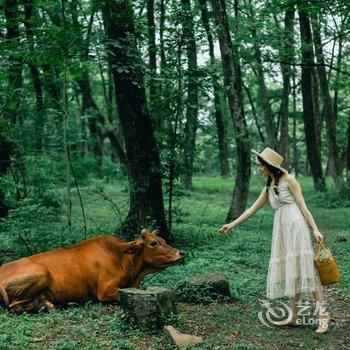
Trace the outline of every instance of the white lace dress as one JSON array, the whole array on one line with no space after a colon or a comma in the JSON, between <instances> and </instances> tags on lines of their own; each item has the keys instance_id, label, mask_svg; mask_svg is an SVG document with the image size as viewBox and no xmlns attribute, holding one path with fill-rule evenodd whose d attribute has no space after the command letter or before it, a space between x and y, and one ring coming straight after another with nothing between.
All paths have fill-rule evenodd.
<instances>
[{"instance_id":1,"label":"white lace dress","mask_svg":"<svg viewBox=\"0 0 350 350\"><path fill-rule=\"evenodd\" d=\"M271 184L269 188L269 200L272 207L275 211L272 239L271 253L268 270L266 294L268 298L274 299L286 296L292 296L296 293L303 292L310 292L322 290L322 287L319 275L313 261L314 253L311 238L311 233L307 222L299 208L284 178L281 178L278 185L279 195L276 195Z\"/></svg>"}]
</instances>

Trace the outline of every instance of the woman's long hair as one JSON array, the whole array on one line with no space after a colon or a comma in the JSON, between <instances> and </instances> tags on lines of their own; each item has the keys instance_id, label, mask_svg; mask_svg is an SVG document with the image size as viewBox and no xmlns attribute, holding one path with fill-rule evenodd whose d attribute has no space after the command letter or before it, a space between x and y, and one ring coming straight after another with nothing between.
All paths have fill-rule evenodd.
<instances>
[{"instance_id":1,"label":"woman's long hair","mask_svg":"<svg viewBox=\"0 0 350 350\"><path fill-rule=\"evenodd\" d=\"M259 162L264 166L274 175L275 181L274 187L274 191L276 195L279 195L278 186L279 181L284 172L277 168L273 166L268 163L262 158L258 155L257 157ZM266 193L268 196L268 190L272 182L272 178L269 174L266 185Z\"/></svg>"}]
</instances>

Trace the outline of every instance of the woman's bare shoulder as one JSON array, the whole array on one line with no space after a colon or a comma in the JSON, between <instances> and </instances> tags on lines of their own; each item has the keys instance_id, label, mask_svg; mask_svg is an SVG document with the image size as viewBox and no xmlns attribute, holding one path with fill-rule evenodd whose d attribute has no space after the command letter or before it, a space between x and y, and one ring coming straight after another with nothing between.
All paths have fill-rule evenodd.
<instances>
[{"instance_id":1,"label":"woman's bare shoulder","mask_svg":"<svg viewBox=\"0 0 350 350\"><path fill-rule=\"evenodd\" d=\"M287 175L283 177L287 183L289 185L294 186L292 185L297 185L298 183L297 179L291 174L288 173Z\"/></svg>"}]
</instances>

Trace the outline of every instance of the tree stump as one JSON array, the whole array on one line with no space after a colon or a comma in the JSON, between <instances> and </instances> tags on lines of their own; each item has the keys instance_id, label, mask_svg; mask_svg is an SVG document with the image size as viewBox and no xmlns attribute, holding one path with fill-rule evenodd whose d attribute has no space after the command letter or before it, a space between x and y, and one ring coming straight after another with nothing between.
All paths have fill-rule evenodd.
<instances>
[{"instance_id":1,"label":"tree stump","mask_svg":"<svg viewBox=\"0 0 350 350\"><path fill-rule=\"evenodd\" d=\"M212 273L208 274L203 274L190 277L180 281L177 285L175 291L175 296L177 300L182 302L199 303L209 303L215 300L220 300L227 299L231 296L229 282L224 276Z\"/></svg>"},{"instance_id":2,"label":"tree stump","mask_svg":"<svg viewBox=\"0 0 350 350\"><path fill-rule=\"evenodd\" d=\"M142 290L134 288L130 288L120 289L120 304L126 316L128 321L139 327L141 330L150 331L161 330L173 315L177 314L176 305L172 290L160 287L149 287L145 290Z\"/></svg>"}]
</instances>

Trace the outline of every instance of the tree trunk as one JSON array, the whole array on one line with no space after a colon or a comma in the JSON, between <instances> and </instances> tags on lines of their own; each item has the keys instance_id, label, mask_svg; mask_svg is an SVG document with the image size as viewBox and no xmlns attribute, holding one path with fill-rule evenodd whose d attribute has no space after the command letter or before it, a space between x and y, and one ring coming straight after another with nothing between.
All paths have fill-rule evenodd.
<instances>
[{"instance_id":1,"label":"tree trunk","mask_svg":"<svg viewBox=\"0 0 350 350\"><path fill-rule=\"evenodd\" d=\"M95 161L94 170L95 176L99 178L102 177L103 142L102 131L97 122L97 115L99 112L92 95L89 72L87 68L83 67L82 71L76 80L82 94L82 107L81 109L82 115L88 114L87 124L90 134L90 141L94 159ZM86 37L84 37L78 18L78 0L72 0L70 11L72 19L72 26L74 29L79 42L81 46L80 57L81 61L83 62L88 60L90 39L92 23L93 23L94 11L90 16L89 24L88 24Z\"/></svg>"},{"instance_id":2,"label":"tree trunk","mask_svg":"<svg viewBox=\"0 0 350 350\"><path fill-rule=\"evenodd\" d=\"M137 47L134 23L134 16L130 0L102 0L101 5L104 26L108 39L108 57L112 72L116 93L116 98L122 130L125 142L128 165L128 172L130 187L130 209L122 228L123 232L135 235L141 227L155 226L160 229L163 237L168 237L169 233L165 217L161 179L159 155L152 127L147 105L143 78L143 74L140 68L141 60Z\"/></svg>"},{"instance_id":3,"label":"tree trunk","mask_svg":"<svg viewBox=\"0 0 350 350\"><path fill-rule=\"evenodd\" d=\"M297 177L299 176L299 159L297 143L297 118L296 111L297 113L296 104L296 87L295 74L295 70L293 70L293 98L293 140L292 144L293 148L293 166L296 178Z\"/></svg>"},{"instance_id":4,"label":"tree trunk","mask_svg":"<svg viewBox=\"0 0 350 350\"><path fill-rule=\"evenodd\" d=\"M283 62L281 65L281 69L283 80L283 91L281 100L280 111L280 122L281 120L280 129L279 152L284 158L286 163L289 163L288 144L288 119L289 115L288 106L290 90L291 66L293 61L294 55L293 30L293 24L295 15L294 6L287 10L285 14L284 24L283 47L280 53L281 61Z\"/></svg>"},{"instance_id":5,"label":"tree trunk","mask_svg":"<svg viewBox=\"0 0 350 350\"><path fill-rule=\"evenodd\" d=\"M82 95L82 113L84 116L87 112L90 115L87 121L87 125L90 133L90 138L92 142L92 149L95 161L95 174L98 178L102 176L102 163L103 151L101 147L100 139L102 132L99 127L97 123L97 118L96 113L103 121L103 117L99 115L100 113L98 108L92 96L88 72L86 70L78 80L77 78L77 82L80 88Z\"/></svg>"},{"instance_id":6,"label":"tree trunk","mask_svg":"<svg viewBox=\"0 0 350 350\"><path fill-rule=\"evenodd\" d=\"M346 135L345 142L345 159L346 171L347 177L346 175L347 181L347 187L349 192L350 190L350 115L348 118L348 122Z\"/></svg>"},{"instance_id":7,"label":"tree trunk","mask_svg":"<svg viewBox=\"0 0 350 350\"><path fill-rule=\"evenodd\" d=\"M235 134L237 162L237 169L234 189L230 208L226 220L230 221L236 218L245 210L248 198L250 177L251 173L250 148L250 144L249 135L245 118L243 106L242 85L240 67L238 53L236 47L234 52L230 34L230 29L228 23L225 0L211 0L214 12L216 24L218 28L218 32L224 78L224 83L227 90L227 96Z\"/></svg>"},{"instance_id":8,"label":"tree trunk","mask_svg":"<svg viewBox=\"0 0 350 350\"><path fill-rule=\"evenodd\" d=\"M229 176L228 149L227 132L223 118L222 108L220 98L220 88L219 75L214 71L212 74L212 79L214 96L215 118L217 130L218 137L219 155L221 176L225 177ZM212 69L215 70L215 63L214 47L213 38L210 27L207 6L207 0L198 0L201 7L201 14L203 25L205 29L209 46L209 52Z\"/></svg>"},{"instance_id":9,"label":"tree trunk","mask_svg":"<svg viewBox=\"0 0 350 350\"><path fill-rule=\"evenodd\" d=\"M11 164L11 155L16 152L12 139L14 138L13 131L14 126L18 120L20 115L20 103L22 83L22 58L14 55L10 54L8 62L8 80L7 95L2 109L0 112L0 117L2 121L0 131L0 179L5 176ZM19 27L19 17L18 4L16 0L5 0L4 5L4 13L6 21L6 41L10 46L15 44L18 48L20 38ZM6 217L10 208L6 203L5 198L5 189L0 186L0 218Z\"/></svg>"},{"instance_id":10,"label":"tree trunk","mask_svg":"<svg viewBox=\"0 0 350 350\"><path fill-rule=\"evenodd\" d=\"M50 104L52 108L58 111L60 110L60 105L61 91L61 87L58 83L59 78L57 73L55 69L51 66L47 64L43 64L42 68L44 77L44 81L47 86L47 91L51 98Z\"/></svg>"},{"instance_id":11,"label":"tree trunk","mask_svg":"<svg viewBox=\"0 0 350 350\"><path fill-rule=\"evenodd\" d=\"M253 44L255 60L256 68L256 75L258 82L258 89L262 105L263 112L265 123L266 133L270 148L276 149L277 145L277 134L275 125L274 118L271 106L269 99L269 95L265 80L263 64L262 60L261 51L258 41L258 34L256 26L256 22L254 16L254 11L253 6L251 0L249 1L251 8L251 12L250 14L252 22L251 32L254 39Z\"/></svg>"},{"instance_id":12,"label":"tree trunk","mask_svg":"<svg viewBox=\"0 0 350 350\"><path fill-rule=\"evenodd\" d=\"M259 123L256 111L254 106L253 99L250 92L249 88L243 83L243 87L245 91L249 101L250 107L251 105L252 114L254 118L255 123L258 130L259 136L262 143L263 144L265 144L265 138Z\"/></svg>"},{"instance_id":13,"label":"tree trunk","mask_svg":"<svg viewBox=\"0 0 350 350\"><path fill-rule=\"evenodd\" d=\"M95 169L95 174L98 178L102 176L103 143L103 131L99 125L98 122L103 126L109 124L107 119L101 112L93 96L90 81L90 77L88 69L84 68L80 76L76 80L82 94L82 114L89 113L90 117L87 124L90 134L92 142L92 147L94 158L96 162ZM77 10L78 2L75 0L72 3L72 19L81 43L84 45L81 54L81 60L83 61L88 60L91 29L93 22L94 13L91 14L87 31L86 38L83 37L82 29L77 16ZM127 165L125 153L121 144L116 134L111 125L107 125L106 129L107 129L106 133L112 146L117 154L121 164L125 166ZM108 100L111 104L111 99Z\"/></svg>"},{"instance_id":14,"label":"tree trunk","mask_svg":"<svg viewBox=\"0 0 350 350\"><path fill-rule=\"evenodd\" d=\"M344 185L344 180L342 174L341 160L340 159L339 150L336 137L336 121L334 113L333 104L329 90L329 85L326 72L320 32L320 27L317 15L312 19L313 35L318 66L317 70L323 102L323 107L322 111L327 127L328 140L329 162L331 170L331 174L336 185L340 189L342 189Z\"/></svg>"},{"instance_id":15,"label":"tree trunk","mask_svg":"<svg viewBox=\"0 0 350 350\"><path fill-rule=\"evenodd\" d=\"M335 120L337 120L338 113L338 109L339 89L339 85L340 73L342 64L343 52L343 39L341 35L339 38L338 54L337 61L337 69L334 86L334 106L333 104L334 112L333 110Z\"/></svg>"},{"instance_id":16,"label":"tree trunk","mask_svg":"<svg viewBox=\"0 0 350 350\"><path fill-rule=\"evenodd\" d=\"M9 169L11 162L11 160L12 142L7 139L7 135L3 134L4 129L0 134L0 182L2 177L6 174L8 169ZM3 188L1 182L0 184L0 218L4 218L7 217L10 208L7 204L5 200L5 189Z\"/></svg>"},{"instance_id":17,"label":"tree trunk","mask_svg":"<svg viewBox=\"0 0 350 350\"><path fill-rule=\"evenodd\" d=\"M194 34L193 18L190 0L181 0L183 12L183 28L184 40L186 44L188 68L187 73L188 80L187 85L187 99L186 120L184 134L185 134L184 147L183 169L182 182L184 189L191 189L192 185L193 167L196 145L196 135L198 124L198 95L197 68L196 45Z\"/></svg>"},{"instance_id":18,"label":"tree trunk","mask_svg":"<svg viewBox=\"0 0 350 350\"><path fill-rule=\"evenodd\" d=\"M83 97L82 108L82 114L89 110L96 116L88 119L88 127L90 131L91 135L94 139L93 146L93 150L94 156L97 162L102 156L102 150L100 146L99 141L102 132L99 128L97 124L97 119L101 125L106 126L106 133L110 141L111 145L116 153L118 157L121 164L127 166L126 156L121 143L118 137L115 132L110 125L106 125L107 121L99 109L92 95L90 83L88 74L84 72L84 75L80 78L76 80L80 88Z\"/></svg>"},{"instance_id":19,"label":"tree trunk","mask_svg":"<svg viewBox=\"0 0 350 350\"><path fill-rule=\"evenodd\" d=\"M125 145L119 124L119 119L118 115L117 110L114 110L114 101L113 97L114 93L113 79L111 71L109 64L108 63L107 77L107 81L105 82L103 77L103 73L101 70L101 77L103 85L105 101L105 109L107 116L103 115L95 102L95 106L98 108L97 112L97 118L99 122L103 127L103 131L108 137L113 150L111 154L114 162L118 162L127 168L127 161L125 151Z\"/></svg>"},{"instance_id":20,"label":"tree trunk","mask_svg":"<svg viewBox=\"0 0 350 350\"><path fill-rule=\"evenodd\" d=\"M318 139L317 130L319 129L315 114L315 100L313 94L315 86L312 84L313 78L313 71L312 67L314 63L314 56L312 46L312 41L309 17L306 9L299 3L298 4L299 20L300 24L302 68L301 85L303 101L303 108L304 126L308 160L310 164L311 172L313 177L314 187L316 191L325 191L326 187L325 180L323 174L321 162L321 150L317 141Z\"/></svg>"},{"instance_id":21,"label":"tree trunk","mask_svg":"<svg viewBox=\"0 0 350 350\"><path fill-rule=\"evenodd\" d=\"M39 69L35 63L29 63L30 70L31 72L36 101L36 105L37 115L35 121L35 127L36 149L41 152L43 145L43 139L45 115L43 97L43 92ZM33 30L32 26L33 20L36 16L35 10L34 8L35 4L33 0L24 0L24 8L25 18L24 22L26 30L26 34L29 41L30 49L34 51L33 38Z\"/></svg>"},{"instance_id":22,"label":"tree trunk","mask_svg":"<svg viewBox=\"0 0 350 350\"><path fill-rule=\"evenodd\" d=\"M149 108L155 131L159 131L161 127L160 119L156 111L157 88L156 79L156 28L154 14L154 0L147 0L147 16L148 38L148 45L149 67Z\"/></svg>"},{"instance_id":23,"label":"tree trunk","mask_svg":"<svg viewBox=\"0 0 350 350\"><path fill-rule=\"evenodd\" d=\"M164 73L164 69L166 65L165 47L164 43L164 39L165 19L165 0L160 0L160 23L159 27L160 55L160 63L161 73Z\"/></svg>"}]
</instances>

